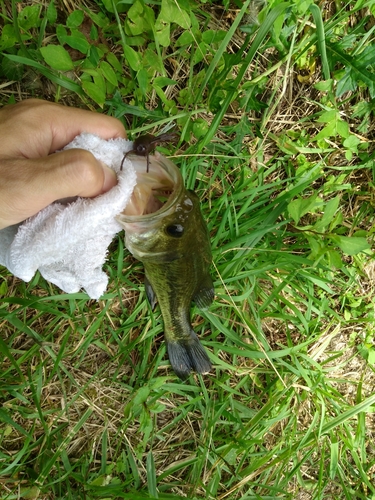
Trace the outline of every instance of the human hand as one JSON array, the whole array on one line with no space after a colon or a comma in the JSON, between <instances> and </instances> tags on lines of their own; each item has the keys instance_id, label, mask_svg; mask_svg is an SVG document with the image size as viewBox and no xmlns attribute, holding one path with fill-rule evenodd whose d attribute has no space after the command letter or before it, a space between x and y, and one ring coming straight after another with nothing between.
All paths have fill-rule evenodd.
<instances>
[{"instance_id":1,"label":"human hand","mask_svg":"<svg viewBox=\"0 0 375 500\"><path fill-rule=\"evenodd\" d=\"M61 105L37 99L29 99L13 105L6 106L0 110L0 229L20 222L31 216L58 199L77 196L94 197L111 189L118 182L114 171L95 159L91 152L81 149L72 149L56 153L81 133L86 132L96 134L104 139L117 138L126 138L126 133L121 122L115 118L93 112Z\"/></svg>"}]
</instances>

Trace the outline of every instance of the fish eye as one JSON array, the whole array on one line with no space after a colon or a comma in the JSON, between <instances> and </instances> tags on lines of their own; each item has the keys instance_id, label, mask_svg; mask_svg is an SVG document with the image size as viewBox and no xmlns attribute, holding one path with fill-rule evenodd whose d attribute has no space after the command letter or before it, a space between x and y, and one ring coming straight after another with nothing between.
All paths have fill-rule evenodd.
<instances>
[{"instance_id":1,"label":"fish eye","mask_svg":"<svg viewBox=\"0 0 375 500\"><path fill-rule=\"evenodd\" d=\"M140 145L137 145L136 149L136 153L139 154L144 154L147 150L146 146L142 144L138 144Z\"/></svg>"},{"instance_id":2,"label":"fish eye","mask_svg":"<svg viewBox=\"0 0 375 500\"><path fill-rule=\"evenodd\" d=\"M181 238L184 232L184 227L180 224L173 224L166 227L166 233L170 236L174 237L175 238Z\"/></svg>"}]
</instances>

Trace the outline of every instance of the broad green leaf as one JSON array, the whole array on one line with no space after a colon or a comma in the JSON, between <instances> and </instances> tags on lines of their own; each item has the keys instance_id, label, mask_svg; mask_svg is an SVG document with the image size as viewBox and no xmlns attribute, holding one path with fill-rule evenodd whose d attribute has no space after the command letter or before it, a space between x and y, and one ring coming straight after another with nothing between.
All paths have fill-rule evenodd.
<instances>
[{"instance_id":1,"label":"broad green leaf","mask_svg":"<svg viewBox=\"0 0 375 500\"><path fill-rule=\"evenodd\" d=\"M56 28L56 35L61 45L65 44L68 37L68 33L66 29L63 25L59 24L58 24Z\"/></svg>"},{"instance_id":2,"label":"broad green leaf","mask_svg":"<svg viewBox=\"0 0 375 500\"><path fill-rule=\"evenodd\" d=\"M48 45L39 49L45 62L52 68L61 71L66 71L73 70L74 66L69 54L62 46L58 45Z\"/></svg>"},{"instance_id":3,"label":"broad green leaf","mask_svg":"<svg viewBox=\"0 0 375 500\"><path fill-rule=\"evenodd\" d=\"M124 55L126 60L131 68L135 71L136 71L140 70L142 66L139 54L133 48L128 45L124 45Z\"/></svg>"},{"instance_id":4,"label":"broad green leaf","mask_svg":"<svg viewBox=\"0 0 375 500\"><path fill-rule=\"evenodd\" d=\"M52 25L56 23L57 17L57 12L55 4L53 0L49 2L48 5L46 16L48 20L48 22Z\"/></svg>"},{"instance_id":5,"label":"broad green leaf","mask_svg":"<svg viewBox=\"0 0 375 500\"><path fill-rule=\"evenodd\" d=\"M97 477L93 480L89 482L90 486L102 486L107 484L107 475L101 475Z\"/></svg>"},{"instance_id":6,"label":"broad green leaf","mask_svg":"<svg viewBox=\"0 0 375 500\"><path fill-rule=\"evenodd\" d=\"M21 486L19 493L21 498L25 500L36 500L41 497L40 496L41 491L38 487L34 486Z\"/></svg>"},{"instance_id":7,"label":"broad green leaf","mask_svg":"<svg viewBox=\"0 0 375 500\"><path fill-rule=\"evenodd\" d=\"M354 135L349 135L349 137L343 142L343 146L348 149L345 152L345 156L348 161L349 161L353 158L353 154L358 154L358 146L361 142L361 139L360 139Z\"/></svg>"},{"instance_id":8,"label":"broad green leaf","mask_svg":"<svg viewBox=\"0 0 375 500\"><path fill-rule=\"evenodd\" d=\"M192 60L192 64L194 65L199 63L204 59L206 55L208 50L208 46L204 42L200 42L196 48Z\"/></svg>"},{"instance_id":9,"label":"broad green leaf","mask_svg":"<svg viewBox=\"0 0 375 500\"><path fill-rule=\"evenodd\" d=\"M111 13L114 13L115 11L119 12L123 12L127 9L126 4L130 2L127 1L119 0L102 0L104 6L107 11Z\"/></svg>"},{"instance_id":10,"label":"broad green leaf","mask_svg":"<svg viewBox=\"0 0 375 500\"><path fill-rule=\"evenodd\" d=\"M156 21L155 26L155 36L159 44L164 47L168 47L170 44L170 23L168 23L160 21Z\"/></svg>"},{"instance_id":11,"label":"broad green leaf","mask_svg":"<svg viewBox=\"0 0 375 500\"><path fill-rule=\"evenodd\" d=\"M304 15L311 4L313 4L313 0L302 0L298 1L296 6L300 15Z\"/></svg>"},{"instance_id":12,"label":"broad green leaf","mask_svg":"<svg viewBox=\"0 0 375 500\"><path fill-rule=\"evenodd\" d=\"M98 69L88 68L83 68L81 78L84 80L90 81L90 79L85 75L91 75L89 76L95 77L99 75Z\"/></svg>"},{"instance_id":13,"label":"broad green leaf","mask_svg":"<svg viewBox=\"0 0 375 500\"><path fill-rule=\"evenodd\" d=\"M67 27L71 28L75 28L79 27L82 23L84 18L84 12L81 10L76 10L71 13L68 17L66 23Z\"/></svg>"},{"instance_id":14,"label":"broad green leaf","mask_svg":"<svg viewBox=\"0 0 375 500\"><path fill-rule=\"evenodd\" d=\"M194 40L194 38L193 34L189 31L184 31L181 35L177 40L175 44L178 47L191 44Z\"/></svg>"},{"instance_id":15,"label":"broad green leaf","mask_svg":"<svg viewBox=\"0 0 375 500\"><path fill-rule=\"evenodd\" d=\"M350 150L355 153L358 153L358 146L361 142L361 138L360 140L357 136L352 135L348 135L350 136L344 140L343 145L346 148Z\"/></svg>"},{"instance_id":16,"label":"broad green leaf","mask_svg":"<svg viewBox=\"0 0 375 500\"><path fill-rule=\"evenodd\" d=\"M143 55L142 66L148 70L148 71L152 70L160 74L161 74L165 73L162 59L158 55L157 53L149 48L148 48L144 51ZM160 77L163 78L165 77Z\"/></svg>"},{"instance_id":17,"label":"broad green leaf","mask_svg":"<svg viewBox=\"0 0 375 500\"><path fill-rule=\"evenodd\" d=\"M158 402L156 402L152 404L148 405L150 412L155 413L160 413L166 410L166 405Z\"/></svg>"},{"instance_id":18,"label":"broad green leaf","mask_svg":"<svg viewBox=\"0 0 375 500\"><path fill-rule=\"evenodd\" d=\"M342 225L344 217L343 218L343 213L340 211L338 211L331 222L329 227L330 231L334 231L332 230L337 227ZM355 233L354 236L356 236Z\"/></svg>"},{"instance_id":19,"label":"broad green leaf","mask_svg":"<svg viewBox=\"0 0 375 500\"><path fill-rule=\"evenodd\" d=\"M95 24L97 26L100 28L105 29L109 27L110 22L108 18L103 13L95 14L94 12L90 11L86 11L86 14L90 16L90 18Z\"/></svg>"},{"instance_id":20,"label":"broad green leaf","mask_svg":"<svg viewBox=\"0 0 375 500\"><path fill-rule=\"evenodd\" d=\"M169 379L169 377L157 377L159 378L152 379L148 384L150 388L150 389L154 391L165 386Z\"/></svg>"},{"instance_id":21,"label":"broad green leaf","mask_svg":"<svg viewBox=\"0 0 375 500\"><path fill-rule=\"evenodd\" d=\"M285 20L285 16L284 14L280 14L275 20L273 26L273 32L276 39L279 39L280 37L281 31Z\"/></svg>"},{"instance_id":22,"label":"broad green leaf","mask_svg":"<svg viewBox=\"0 0 375 500\"><path fill-rule=\"evenodd\" d=\"M341 268L343 264L341 256L339 252L333 249L329 249L327 252L327 254L330 266L335 268L339 269Z\"/></svg>"},{"instance_id":23,"label":"broad green leaf","mask_svg":"<svg viewBox=\"0 0 375 500\"><path fill-rule=\"evenodd\" d=\"M146 385L137 390L137 391L133 399L133 405L136 406L144 404L147 400L150 394L150 389L148 385Z\"/></svg>"},{"instance_id":24,"label":"broad green leaf","mask_svg":"<svg viewBox=\"0 0 375 500\"><path fill-rule=\"evenodd\" d=\"M327 138L334 137L337 135L337 130L336 123L333 121L326 126L315 136L314 140L317 141Z\"/></svg>"},{"instance_id":25,"label":"broad green leaf","mask_svg":"<svg viewBox=\"0 0 375 500\"><path fill-rule=\"evenodd\" d=\"M99 90L105 94L106 92L106 86L105 81L101 73L98 70L98 74L94 76L93 80L95 85L97 86Z\"/></svg>"},{"instance_id":26,"label":"broad green leaf","mask_svg":"<svg viewBox=\"0 0 375 500\"><path fill-rule=\"evenodd\" d=\"M334 80L330 79L326 80L324 80L316 83L314 86L317 90L321 91L326 92L332 91Z\"/></svg>"},{"instance_id":27,"label":"broad green leaf","mask_svg":"<svg viewBox=\"0 0 375 500\"><path fill-rule=\"evenodd\" d=\"M108 52L106 56L106 58L109 64L116 70L120 72L124 71L120 62L117 58L112 52Z\"/></svg>"},{"instance_id":28,"label":"broad green leaf","mask_svg":"<svg viewBox=\"0 0 375 500\"><path fill-rule=\"evenodd\" d=\"M330 123L337 120L338 116L338 114L337 110L334 109L323 112L316 120L319 123Z\"/></svg>"},{"instance_id":29,"label":"broad green leaf","mask_svg":"<svg viewBox=\"0 0 375 500\"><path fill-rule=\"evenodd\" d=\"M155 13L153 9L146 5L145 4L143 14L145 21L147 29L151 29L152 30L155 24Z\"/></svg>"},{"instance_id":30,"label":"broad green leaf","mask_svg":"<svg viewBox=\"0 0 375 500\"><path fill-rule=\"evenodd\" d=\"M115 73L113 69L109 63L105 61L101 61L100 66L100 68L105 79L109 81L112 85L116 86L118 85L118 81Z\"/></svg>"},{"instance_id":31,"label":"broad green leaf","mask_svg":"<svg viewBox=\"0 0 375 500\"><path fill-rule=\"evenodd\" d=\"M225 37L226 36L226 32L222 30L206 30L202 35L202 41L203 41L208 44L212 44L221 42Z\"/></svg>"},{"instance_id":32,"label":"broad green leaf","mask_svg":"<svg viewBox=\"0 0 375 500\"><path fill-rule=\"evenodd\" d=\"M322 217L319 222L318 220L319 228L319 230L316 225L315 227L318 232L319 231L326 227L330 224L334 217L339 206L340 202L340 196L336 196L336 197L332 199L326 204L324 208L324 212Z\"/></svg>"},{"instance_id":33,"label":"broad green leaf","mask_svg":"<svg viewBox=\"0 0 375 500\"><path fill-rule=\"evenodd\" d=\"M86 58L86 62L89 63L91 63L94 68L98 67L100 58L99 52L96 46L92 45L91 44L88 54L88 58Z\"/></svg>"},{"instance_id":34,"label":"broad green leaf","mask_svg":"<svg viewBox=\"0 0 375 500\"><path fill-rule=\"evenodd\" d=\"M184 10L181 3L176 2L173 0L162 0L162 5L160 13L158 19L162 20L169 23L175 23L182 27L183 29L187 30L191 27L191 22L189 13Z\"/></svg>"},{"instance_id":35,"label":"broad green leaf","mask_svg":"<svg viewBox=\"0 0 375 500\"><path fill-rule=\"evenodd\" d=\"M154 89L156 93L160 98L163 103L165 112L167 110L167 106L169 106L170 102L165 94L165 93L159 86L155 85L153 85L153 89Z\"/></svg>"},{"instance_id":36,"label":"broad green leaf","mask_svg":"<svg viewBox=\"0 0 375 500\"><path fill-rule=\"evenodd\" d=\"M315 236L306 234L306 238L308 242L310 249L311 253L310 254L310 259L315 259L319 256L324 252L323 247L322 241Z\"/></svg>"},{"instance_id":37,"label":"broad green leaf","mask_svg":"<svg viewBox=\"0 0 375 500\"><path fill-rule=\"evenodd\" d=\"M2 296L6 295L6 294L8 290L7 280L6 282L5 280L0 283L0 296Z\"/></svg>"},{"instance_id":38,"label":"broad green leaf","mask_svg":"<svg viewBox=\"0 0 375 500\"><path fill-rule=\"evenodd\" d=\"M337 132L341 137L345 139L349 137L349 126L347 122L340 119L338 120L337 121Z\"/></svg>"},{"instance_id":39,"label":"broad green leaf","mask_svg":"<svg viewBox=\"0 0 375 500\"><path fill-rule=\"evenodd\" d=\"M127 15L132 21L136 22L143 13L144 11L144 5L143 1L137 0L135 0L132 4L128 11Z\"/></svg>"},{"instance_id":40,"label":"broad green leaf","mask_svg":"<svg viewBox=\"0 0 375 500\"><path fill-rule=\"evenodd\" d=\"M330 237L335 244L347 255L355 255L371 248L370 244L367 242L366 238L362 237L351 237L336 235L331 235Z\"/></svg>"},{"instance_id":41,"label":"broad green leaf","mask_svg":"<svg viewBox=\"0 0 375 500\"><path fill-rule=\"evenodd\" d=\"M160 76L162 77L157 77L153 80L154 84L155 84L161 88L163 88L169 85L176 85L177 83L177 81L171 79L166 77L164 77Z\"/></svg>"},{"instance_id":42,"label":"broad green leaf","mask_svg":"<svg viewBox=\"0 0 375 500\"><path fill-rule=\"evenodd\" d=\"M342 48L342 44L336 43L327 43L327 47L335 60L340 61L340 65L345 67L345 71L353 81L347 86L354 85L354 80L357 87L357 82L362 82L366 84L370 93L371 98L375 98L375 75L367 68L368 60L373 61L373 48L370 46L363 51L363 64L361 60L361 55L354 57L349 54L347 50Z\"/></svg>"},{"instance_id":43,"label":"broad green leaf","mask_svg":"<svg viewBox=\"0 0 375 500\"><path fill-rule=\"evenodd\" d=\"M355 91L357 86L357 83L353 73L350 69L351 68L345 68L344 76L341 77L337 83L336 91L336 95L337 97L341 97L344 93L351 91Z\"/></svg>"},{"instance_id":44,"label":"broad green leaf","mask_svg":"<svg viewBox=\"0 0 375 500\"><path fill-rule=\"evenodd\" d=\"M127 19L126 28L126 34L135 37L143 34L145 30L142 18L139 18L138 22L134 23L129 19Z\"/></svg>"},{"instance_id":45,"label":"broad green leaf","mask_svg":"<svg viewBox=\"0 0 375 500\"><path fill-rule=\"evenodd\" d=\"M2 29L0 40L0 49L1 51L14 46L17 42L17 37L14 31L14 27L10 24L6 24Z\"/></svg>"},{"instance_id":46,"label":"broad green leaf","mask_svg":"<svg viewBox=\"0 0 375 500\"><path fill-rule=\"evenodd\" d=\"M105 92L101 89L94 83L89 81L83 81L82 83L82 87L86 94L93 100L101 107L104 105L106 97Z\"/></svg>"},{"instance_id":47,"label":"broad green leaf","mask_svg":"<svg viewBox=\"0 0 375 500\"><path fill-rule=\"evenodd\" d=\"M65 39L65 43L66 43L71 47L86 55L90 49L91 45L83 34L77 30L72 30L72 32L71 36L67 36Z\"/></svg>"},{"instance_id":48,"label":"broad green leaf","mask_svg":"<svg viewBox=\"0 0 375 500\"><path fill-rule=\"evenodd\" d=\"M316 203L317 195L312 195L311 197L305 198L299 198L294 200L288 204L288 211L289 215L294 221L297 225L303 215L304 215L314 208Z\"/></svg>"},{"instance_id":49,"label":"broad green leaf","mask_svg":"<svg viewBox=\"0 0 375 500\"><path fill-rule=\"evenodd\" d=\"M143 67L141 70L137 72L137 79L139 86L139 88L143 95L146 95L147 90L149 81L149 78L147 72Z\"/></svg>"},{"instance_id":50,"label":"broad green leaf","mask_svg":"<svg viewBox=\"0 0 375 500\"><path fill-rule=\"evenodd\" d=\"M37 5L28 6L23 9L18 15L17 20L20 27L25 30L29 30L31 28L36 28L40 25L40 21L41 4L35 4Z\"/></svg>"},{"instance_id":51,"label":"broad green leaf","mask_svg":"<svg viewBox=\"0 0 375 500\"><path fill-rule=\"evenodd\" d=\"M194 121L193 126L193 132L194 136L198 139L206 134L208 130L209 126L207 120L202 118L199 118Z\"/></svg>"},{"instance_id":52,"label":"broad green leaf","mask_svg":"<svg viewBox=\"0 0 375 500\"><path fill-rule=\"evenodd\" d=\"M95 41L97 41L99 37L99 35L97 27L96 28L95 24L92 24L90 30L90 40Z\"/></svg>"},{"instance_id":53,"label":"broad green leaf","mask_svg":"<svg viewBox=\"0 0 375 500\"><path fill-rule=\"evenodd\" d=\"M127 15L126 28L130 30L130 33L134 36L153 30L155 23L155 15L153 10L148 6L139 0L136 0L130 8Z\"/></svg>"}]
</instances>

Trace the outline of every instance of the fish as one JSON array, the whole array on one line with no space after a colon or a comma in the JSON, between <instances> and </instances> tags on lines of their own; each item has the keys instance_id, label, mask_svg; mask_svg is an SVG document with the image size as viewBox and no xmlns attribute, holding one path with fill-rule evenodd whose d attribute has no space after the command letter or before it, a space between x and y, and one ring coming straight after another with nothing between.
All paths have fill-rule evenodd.
<instances>
[{"instance_id":1,"label":"fish","mask_svg":"<svg viewBox=\"0 0 375 500\"><path fill-rule=\"evenodd\" d=\"M212 258L210 240L207 225L202 215L198 196L192 191L185 188L180 171L173 162L156 152L150 159L149 173L144 173L144 168L136 167L137 175L137 184L130 201L124 211L115 218L125 230L125 246L135 258L143 263L145 272L145 292L152 309L159 303L164 324L164 336L169 359L173 370L180 379L185 380L192 371L201 374L206 374L211 370L212 366L208 355L191 325L190 312L192 300L201 309L209 308L214 298L214 288L210 272Z\"/></svg>"},{"instance_id":2,"label":"fish","mask_svg":"<svg viewBox=\"0 0 375 500\"><path fill-rule=\"evenodd\" d=\"M146 172L149 173L149 155L155 148L159 143L174 141L178 139L178 134L173 132L171 133L164 133L157 136L150 134L144 134L138 137L133 143L133 148L129 151L125 153L120 166L121 171L123 167L123 163L126 158L128 154L134 154L140 156L145 156L147 160L146 168Z\"/></svg>"}]
</instances>

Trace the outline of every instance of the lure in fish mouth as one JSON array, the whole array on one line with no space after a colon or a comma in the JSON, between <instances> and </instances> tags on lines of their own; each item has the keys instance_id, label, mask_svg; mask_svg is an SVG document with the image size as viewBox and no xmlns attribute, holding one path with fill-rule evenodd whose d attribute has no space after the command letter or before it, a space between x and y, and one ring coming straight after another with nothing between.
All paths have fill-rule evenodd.
<instances>
[{"instance_id":1,"label":"lure in fish mouth","mask_svg":"<svg viewBox=\"0 0 375 500\"><path fill-rule=\"evenodd\" d=\"M190 310L192 300L201 308L208 308L214 297L214 289L209 270L212 258L209 236L206 224L202 216L198 197L194 192L185 189L180 172L175 165L157 152L150 160L148 174L144 169L137 169L137 185L131 201L123 212L116 218L125 230L125 245L135 258L143 262L145 269L145 288L147 297L152 307L159 302L164 323L164 334L170 362L175 373L182 379L186 379L192 371L203 374L209 372L212 366L208 356L191 325Z\"/></svg>"},{"instance_id":2,"label":"lure in fish mouth","mask_svg":"<svg viewBox=\"0 0 375 500\"><path fill-rule=\"evenodd\" d=\"M133 154L146 157L146 172L149 173L149 160L150 154L155 148L159 144L165 142L176 141L178 138L178 134L173 132L171 133L166 133L156 136L149 134L145 134L138 137L133 143L133 149L125 153L120 166L120 170L122 170L124 161L129 154Z\"/></svg>"}]
</instances>

